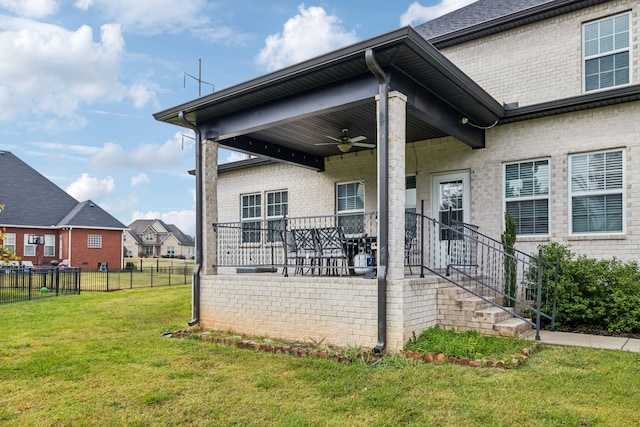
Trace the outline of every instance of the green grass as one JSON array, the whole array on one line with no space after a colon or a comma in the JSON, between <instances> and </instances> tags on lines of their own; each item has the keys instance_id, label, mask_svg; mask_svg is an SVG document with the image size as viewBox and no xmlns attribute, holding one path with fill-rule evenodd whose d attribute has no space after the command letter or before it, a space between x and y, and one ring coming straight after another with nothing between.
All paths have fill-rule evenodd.
<instances>
[{"instance_id":1,"label":"green grass","mask_svg":"<svg viewBox=\"0 0 640 427\"><path fill-rule=\"evenodd\" d=\"M438 353L459 358L467 358L471 360L483 360L510 361L514 355L521 355L524 349L528 349L527 354L532 347L532 342L519 338L509 338L493 336L486 336L474 331L456 332L452 329L444 330L437 326L424 331L420 336L415 337L406 344L405 350L417 352L423 354L427 352Z\"/></svg>"},{"instance_id":2,"label":"green grass","mask_svg":"<svg viewBox=\"0 0 640 427\"><path fill-rule=\"evenodd\" d=\"M429 364L393 357L373 366L362 363L344 364L330 360L296 357L236 348L190 338L162 338L163 332L185 328L190 317L190 286L180 286L106 293L92 293L0 306L0 425L15 426L340 426L398 426L635 426L640 424L637 406L640 396L640 354L579 348L542 347L523 365L516 369L473 368L447 364Z\"/></svg>"}]
</instances>

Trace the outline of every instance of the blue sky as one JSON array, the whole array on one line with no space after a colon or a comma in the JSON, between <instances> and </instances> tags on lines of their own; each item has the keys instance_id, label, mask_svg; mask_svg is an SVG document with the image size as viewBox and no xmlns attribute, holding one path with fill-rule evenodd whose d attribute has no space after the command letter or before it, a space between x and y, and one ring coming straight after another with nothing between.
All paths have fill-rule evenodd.
<instances>
[{"instance_id":1,"label":"blue sky","mask_svg":"<svg viewBox=\"0 0 640 427\"><path fill-rule=\"evenodd\" d=\"M160 218L190 234L195 232L194 178L186 173L195 166L195 148L189 132L154 120L151 114L198 97L199 84L186 74L197 77L199 60L202 64L202 79L220 90L286 66L407 25L416 25L473 2L469 0L380 1L348 0L293 1L219 0L0 0L0 149L12 152L80 201L93 200L125 224L139 218ZM220 162L238 159L237 153L222 151ZM202 84L201 89L203 95L213 90L209 84Z\"/></svg>"}]
</instances>

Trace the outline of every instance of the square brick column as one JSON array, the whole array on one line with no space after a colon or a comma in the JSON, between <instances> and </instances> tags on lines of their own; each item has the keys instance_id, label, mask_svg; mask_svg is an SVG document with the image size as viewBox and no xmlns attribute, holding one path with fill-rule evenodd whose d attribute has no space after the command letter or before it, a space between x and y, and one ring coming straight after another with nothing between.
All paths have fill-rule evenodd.
<instances>
[{"instance_id":1,"label":"square brick column","mask_svg":"<svg viewBox=\"0 0 640 427\"><path fill-rule=\"evenodd\" d=\"M214 229L213 224L218 222L218 194L217 190L218 168L218 148L219 144L215 141L207 140L202 141L203 170L202 195L203 199L202 212L202 236L203 240L202 244L203 250L202 259L203 257L202 274L207 275L217 274L217 268L212 266L217 264L217 234Z\"/></svg>"},{"instance_id":2,"label":"square brick column","mask_svg":"<svg viewBox=\"0 0 640 427\"><path fill-rule=\"evenodd\" d=\"M388 95L388 157L387 161L388 173L388 201L389 215L387 280L394 280L403 279L404 275L405 202L405 156L406 134L406 107L407 99L405 95L397 91L391 91ZM382 159L378 158L378 166ZM377 188L381 188L379 181ZM380 197L378 201L380 211ZM380 149L377 154L380 156ZM381 175L378 174L378 181Z\"/></svg>"}]
</instances>

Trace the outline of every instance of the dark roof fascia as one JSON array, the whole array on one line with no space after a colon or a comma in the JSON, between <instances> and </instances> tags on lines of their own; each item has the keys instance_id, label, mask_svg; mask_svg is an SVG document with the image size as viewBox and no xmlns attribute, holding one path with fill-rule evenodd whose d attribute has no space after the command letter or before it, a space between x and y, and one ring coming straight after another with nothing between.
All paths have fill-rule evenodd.
<instances>
[{"instance_id":1,"label":"dark roof fascia","mask_svg":"<svg viewBox=\"0 0 640 427\"><path fill-rule=\"evenodd\" d=\"M455 31L428 39L434 46L440 49L477 39L508 30L537 22L610 1L611 0L556 0L500 17Z\"/></svg>"},{"instance_id":2,"label":"dark roof fascia","mask_svg":"<svg viewBox=\"0 0 640 427\"><path fill-rule=\"evenodd\" d=\"M496 116L501 116L503 107L476 83L467 76L443 55L413 28L408 26L363 41L352 45L245 82L170 108L153 114L155 120L186 126L177 119L179 112L187 114L223 102L227 99L244 95L272 85L283 83L331 66L340 62L352 60L361 57L365 62L364 53L367 49L381 50L403 44L408 47L425 61L447 75L453 83L463 88Z\"/></svg>"},{"instance_id":3,"label":"dark roof fascia","mask_svg":"<svg viewBox=\"0 0 640 427\"><path fill-rule=\"evenodd\" d=\"M256 157L233 162L218 164L218 173L226 172L254 167L264 165L275 164L279 163L272 159Z\"/></svg>"},{"instance_id":4,"label":"dark roof fascia","mask_svg":"<svg viewBox=\"0 0 640 427\"><path fill-rule=\"evenodd\" d=\"M500 124L505 124L577 111L581 111L636 101L640 101L640 85L630 85L623 87L604 91L600 91L568 98L525 106L507 110L504 117L500 120Z\"/></svg>"}]
</instances>

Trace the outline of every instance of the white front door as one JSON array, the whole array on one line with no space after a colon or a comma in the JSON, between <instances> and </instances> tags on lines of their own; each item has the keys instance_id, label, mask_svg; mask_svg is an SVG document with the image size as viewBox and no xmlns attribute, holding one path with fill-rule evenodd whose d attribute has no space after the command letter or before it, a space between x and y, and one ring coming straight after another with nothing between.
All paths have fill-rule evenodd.
<instances>
[{"instance_id":1,"label":"white front door","mask_svg":"<svg viewBox=\"0 0 640 427\"><path fill-rule=\"evenodd\" d=\"M449 225L453 222L469 222L470 214L470 176L469 171L461 171L432 175L432 210L435 220L442 224ZM452 233L448 227L437 226L435 236L437 241L432 252L432 261L434 266L438 268L445 268L450 261L450 255L456 248L456 242L460 236L456 233Z\"/></svg>"}]
</instances>

